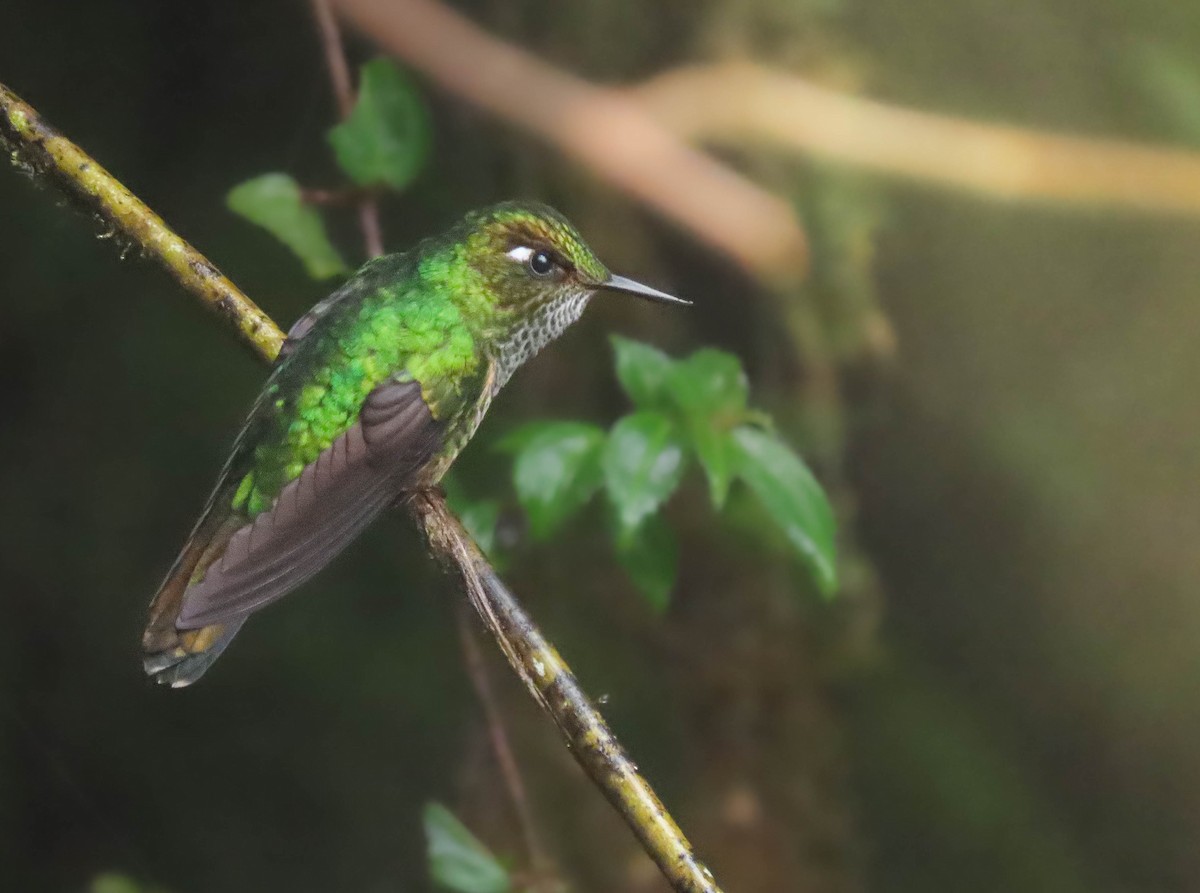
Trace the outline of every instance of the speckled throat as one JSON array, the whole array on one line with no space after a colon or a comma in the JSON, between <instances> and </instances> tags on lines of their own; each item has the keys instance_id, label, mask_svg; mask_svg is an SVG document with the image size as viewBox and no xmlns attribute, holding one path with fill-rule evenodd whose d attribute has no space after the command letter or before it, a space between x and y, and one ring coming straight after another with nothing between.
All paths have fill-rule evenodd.
<instances>
[{"instance_id":1,"label":"speckled throat","mask_svg":"<svg viewBox=\"0 0 1200 893\"><path fill-rule=\"evenodd\" d=\"M547 344L558 337L581 316L594 292L589 289L568 292L552 301L543 304L517 324L505 339L499 342L496 349L497 371L492 394L497 393L519 367L534 356Z\"/></svg>"}]
</instances>

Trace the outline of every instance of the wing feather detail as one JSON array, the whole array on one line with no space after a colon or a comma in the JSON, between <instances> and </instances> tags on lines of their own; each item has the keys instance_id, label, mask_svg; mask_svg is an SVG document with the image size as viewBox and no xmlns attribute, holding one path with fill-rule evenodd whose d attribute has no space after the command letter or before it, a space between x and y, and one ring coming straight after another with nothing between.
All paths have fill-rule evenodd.
<instances>
[{"instance_id":1,"label":"wing feather detail","mask_svg":"<svg viewBox=\"0 0 1200 893\"><path fill-rule=\"evenodd\" d=\"M206 569L203 577L187 586L175 625L180 631L236 621L283 596L324 567L405 489L413 485L415 476L440 448L442 428L424 402L418 382L394 381L379 385L366 399L358 420L281 490L271 507L231 534L221 556Z\"/></svg>"}]
</instances>

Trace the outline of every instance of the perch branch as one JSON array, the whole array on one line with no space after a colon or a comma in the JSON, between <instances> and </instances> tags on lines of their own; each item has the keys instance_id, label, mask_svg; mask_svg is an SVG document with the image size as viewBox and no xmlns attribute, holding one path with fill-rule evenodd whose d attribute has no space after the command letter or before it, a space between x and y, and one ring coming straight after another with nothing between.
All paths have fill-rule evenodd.
<instances>
[{"instance_id":1,"label":"perch branch","mask_svg":"<svg viewBox=\"0 0 1200 893\"><path fill-rule=\"evenodd\" d=\"M547 641L499 577L438 492L417 493L409 502L410 510L425 533L432 551L448 572L457 575L472 603L533 698L552 716L577 762L623 817L675 890L691 893L721 893L711 873L694 855L690 844L625 752L556 649Z\"/></svg>"},{"instance_id":2,"label":"perch branch","mask_svg":"<svg viewBox=\"0 0 1200 893\"><path fill-rule=\"evenodd\" d=\"M76 207L100 220L108 235L116 235L160 264L175 280L236 331L256 353L271 360L277 353L285 338L269 317L199 252L168 227L165 222L85 152L42 120L35 110L4 85L0 83L0 142L10 151L13 162L58 187Z\"/></svg>"},{"instance_id":3,"label":"perch branch","mask_svg":"<svg viewBox=\"0 0 1200 893\"><path fill-rule=\"evenodd\" d=\"M328 0L312 0L312 6L340 118L344 120L352 113L354 104L354 95L351 77L338 24ZM359 197L357 204L360 229L363 235L365 251L368 259L384 254L382 230L376 196L366 193Z\"/></svg>"},{"instance_id":4,"label":"perch branch","mask_svg":"<svg viewBox=\"0 0 1200 893\"><path fill-rule=\"evenodd\" d=\"M607 181L765 279L794 275L806 266L808 246L790 205L704 153L690 147L639 106L613 90L602 88L554 67L490 35L460 15L431 0L333 0L343 15L372 39L452 93L544 139Z\"/></svg>"},{"instance_id":5,"label":"perch branch","mask_svg":"<svg viewBox=\"0 0 1200 893\"><path fill-rule=\"evenodd\" d=\"M686 838L624 752L561 658L506 588L438 492L417 493L408 504L426 534L432 552L448 571L458 576L489 631L535 700L554 720L581 766L617 809L678 893L721 893L710 872L696 859ZM217 309L243 340L266 362L274 359L284 338L279 328L208 261L171 231L161 219L79 148L45 124L32 108L0 83L0 137L13 153L13 160L53 182L85 210L110 223L142 251L162 264L184 288Z\"/></svg>"}]
</instances>

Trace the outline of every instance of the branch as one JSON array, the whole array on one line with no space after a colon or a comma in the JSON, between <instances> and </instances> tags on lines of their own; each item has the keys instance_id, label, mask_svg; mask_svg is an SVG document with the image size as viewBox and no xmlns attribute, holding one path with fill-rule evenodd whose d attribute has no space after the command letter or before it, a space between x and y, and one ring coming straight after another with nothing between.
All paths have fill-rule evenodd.
<instances>
[{"instance_id":1,"label":"branch","mask_svg":"<svg viewBox=\"0 0 1200 893\"><path fill-rule=\"evenodd\" d=\"M432 0L333 0L343 15L378 43L452 93L540 137L609 182L762 278L792 277L805 269L808 245L790 204L700 151L692 149L638 105L614 90L601 88L550 65L491 36L461 16Z\"/></svg>"},{"instance_id":2,"label":"branch","mask_svg":"<svg viewBox=\"0 0 1200 893\"><path fill-rule=\"evenodd\" d=\"M922 180L935 185L956 187L1002 199L1109 205L1164 212L1200 214L1200 153L1110 140L1053 134L1010 126L987 124L895 106L828 89L796 77L746 63L685 68L663 74L627 93L682 138L742 146L757 143L815 155L885 174Z\"/></svg>"},{"instance_id":3,"label":"branch","mask_svg":"<svg viewBox=\"0 0 1200 893\"><path fill-rule=\"evenodd\" d=\"M580 765L614 805L678 893L721 893L710 872L696 859L686 838L627 756L560 657L497 576L438 492L413 495L408 505L426 533L432 553L448 571L458 575L473 605L535 700L554 719ZM218 311L260 358L271 362L285 337L275 324L198 252L172 232L159 217L79 148L45 124L31 107L0 83L0 137L13 153L13 160L56 184L80 207L112 225L147 255L161 263L184 288Z\"/></svg>"},{"instance_id":4,"label":"branch","mask_svg":"<svg viewBox=\"0 0 1200 893\"><path fill-rule=\"evenodd\" d=\"M411 513L425 532L432 551L448 573L457 575L470 600L533 698L552 716L577 762L623 817L676 891L692 893L721 893L710 871L696 858L688 841L630 759L557 651L542 635L448 507L441 493L425 492L416 494L408 503Z\"/></svg>"},{"instance_id":5,"label":"branch","mask_svg":"<svg viewBox=\"0 0 1200 893\"><path fill-rule=\"evenodd\" d=\"M538 136L616 186L759 274L804 267L803 239L792 214L773 197L713 159L686 147L685 141L709 141L737 147L762 144L894 176L968 190L992 198L1107 206L1192 215L1200 215L1200 152L1057 134L1009 126L989 124L890 105L822 87L801 78L745 63L681 68L622 91L599 88L488 34L434 0L330 0L361 30L454 95Z\"/></svg>"},{"instance_id":6,"label":"branch","mask_svg":"<svg viewBox=\"0 0 1200 893\"><path fill-rule=\"evenodd\" d=\"M76 207L101 220L108 235L118 234L127 244L138 246L142 254L158 262L175 280L236 331L258 355L270 361L278 352L285 338L274 322L198 251L169 228L164 221L86 153L43 121L35 110L4 85L0 83L0 143L12 153L12 160L58 187Z\"/></svg>"}]
</instances>

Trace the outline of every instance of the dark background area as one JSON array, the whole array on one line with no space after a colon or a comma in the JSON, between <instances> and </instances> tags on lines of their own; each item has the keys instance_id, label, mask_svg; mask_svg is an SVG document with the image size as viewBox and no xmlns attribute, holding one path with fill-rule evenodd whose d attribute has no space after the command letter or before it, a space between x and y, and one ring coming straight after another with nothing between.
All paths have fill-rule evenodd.
<instances>
[{"instance_id":1,"label":"dark background area","mask_svg":"<svg viewBox=\"0 0 1200 893\"><path fill-rule=\"evenodd\" d=\"M626 408L613 376L606 333L620 331L679 353L714 344L744 358L756 403L773 411L804 453L812 423L804 397L809 357L781 323L792 305L868 301L886 317L899 345L891 358L841 357L843 442L814 461L847 511L845 597L827 608L801 593L797 569L712 517L696 474L670 509L682 532L683 570L670 613L654 618L616 566L591 516L550 546L520 546L505 575L593 693L610 695L605 714L729 890L1181 891L1200 888L1200 601L1197 302L1200 225L1189 219L995 202L748 152L728 157L795 202L820 247L811 281L782 299L544 148L429 88L437 153L413 190L384 204L386 242L396 250L492 199L531 194L563 207L613 267L694 299L694 310L673 315L619 301L600 306L512 382L460 464L472 492L508 495L507 462L489 443L521 421L546 415L608 423ZM10 169L0 179L0 876L13 890L81 890L106 870L174 891L425 889L421 803L447 801L499 852L518 851L457 646L451 589L403 520L384 520L302 592L254 621L202 684L183 692L158 691L141 677L137 648L146 603L188 530L264 371L159 270L120 250L52 193ZM742 55L801 70L810 62L853 70L870 96L970 118L1185 145L1190 131L1147 90L1149 59L1192 60L1200 49L1200 9L1194 3L958 0L554 5L543 1L458 5L487 28L589 79L634 82L675 63ZM0 78L106 166L219 265L284 327L325 293L278 244L225 210L225 191L261 171L284 170L316 186L336 179L323 136L336 113L306 4L47 3L0 0ZM555 857L580 890L659 890L648 865L498 660L492 672ZM349 257L358 248L352 213L332 217L332 234ZM847 225L816 214L814 195L846 210ZM351 41L355 61L375 51Z\"/></svg>"}]
</instances>

